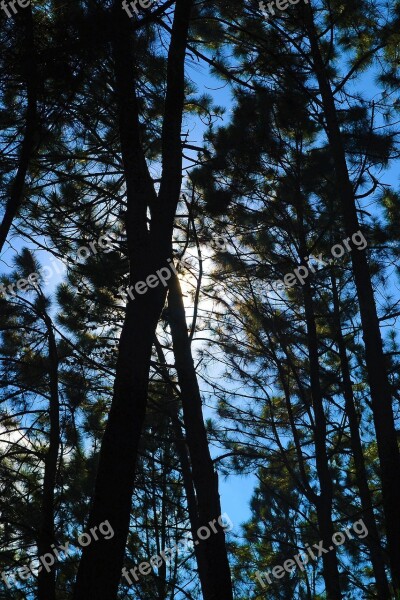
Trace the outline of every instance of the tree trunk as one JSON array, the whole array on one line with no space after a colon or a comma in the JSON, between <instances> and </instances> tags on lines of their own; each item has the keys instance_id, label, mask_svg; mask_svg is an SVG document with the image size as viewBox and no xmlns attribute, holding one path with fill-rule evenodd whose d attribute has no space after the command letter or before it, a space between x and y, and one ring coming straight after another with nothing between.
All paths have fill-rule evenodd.
<instances>
[{"instance_id":1,"label":"tree trunk","mask_svg":"<svg viewBox=\"0 0 400 600\"><path fill-rule=\"evenodd\" d=\"M328 600L338 600L342 598L336 550L332 546L332 538L334 531L332 516L333 488L329 466L329 462L326 444L326 421L323 404L323 400L319 377L318 342L310 285L306 280L304 288L304 298L307 327L307 336L310 366L311 389L315 419L315 428L314 432L315 444L316 465L320 489L320 494L316 502L318 526L321 537L325 549L331 549L328 553L324 553L322 557L323 563L323 572Z\"/></svg>"},{"instance_id":2,"label":"tree trunk","mask_svg":"<svg viewBox=\"0 0 400 600\"><path fill-rule=\"evenodd\" d=\"M284 392L290 425L296 450L301 478L297 478L293 473L293 479L310 502L316 507L318 528L326 550L331 546L333 532L332 509L333 489L325 440L326 436L326 421L323 406L319 377L318 342L310 287L307 281L308 287L303 292L305 305L307 332L308 354L309 354L312 401L314 417L310 413L311 426L314 432L314 443L317 467L317 473L320 486L320 495L316 494L309 484L307 474L305 469L300 441L294 420L290 400L290 394L280 360L273 350L273 353ZM333 550L328 554L323 554L323 575L326 586L328 600L341 598L339 574L336 554ZM264 324L266 335L270 338L271 329L281 345L287 359L287 364L292 371L300 392L302 387L301 379L296 375L296 370L284 340L279 339L279 332L274 327L273 322ZM299 233L303 240L300 244L300 254L306 256L306 250L304 234ZM299 229L302 230L301 219L301 206L299 203L298 207L299 217ZM307 594L312 593L307 586ZM292 471L287 464L288 472ZM306 398L302 399L306 404Z\"/></svg>"},{"instance_id":3,"label":"tree trunk","mask_svg":"<svg viewBox=\"0 0 400 600\"><path fill-rule=\"evenodd\" d=\"M26 124L22 143L17 172L15 178L11 187L10 196L7 202L4 216L0 225L0 252L1 252L13 221L21 204L22 200L25 181L35 144L35 133L37 126L37 90L38 80L35 45L34 40L32 6L30 5L21 12L21 20L24 24L26 33L26 43L25 72L27 96Z\"/></svg>"},{"instance_id":4,"label":"tree trunk","mask_svg":"<svg viewBox=\"0 0 400 600\"><path fill-rule=\"evenodd\" d=\"M172 415L173 426L176 438L175 443L182 470L183 482L187 500L188 510L192 536L194 541L196 538L196 532L200 526L196 495L193 480L193 476L184 436L176 415ZM212 582L209 571L206 549L202 543L198 545L194 545L194 549L203 597L205 600L207 597L207 590L212 589Z\"/></svg>"},{"instance_id":5,"label":"tree trunk","mask_svg":"<svg viewBox=\"0 0 400 600\"><path fill-rule=\"evenodd\" d=\"M306 317L308 350L310 365L311 390L314 419L310 418L313 423L314 442L318 480L320 485L320 495L316 494L309 484L303 461L303 456L297 430L294 422L290 400L290 392L278 357L274 352L274 358L276 362L285 396L289 419L299 464L300 478L292 475L294 480L312 505L316 507L318 528L325 550L332 546L332 536L334 532L332 517L332 509L333 489L326 444L326 424L319 378L318 341L313 308L311 291L307 282L308 288L304 288L304 298ZM323 574L328 600L337 600L341 598L339 574L336 552L332 551L322 555L323 565ZM295 374L295 367L283 340L279 340L279 334L270 322L273 333L277 336L287 358L288 364L294 375L300 391L302 386L300 379ZM266 334L270 335L267 329L268 323L264 323ZM306 255L303 248L302 254ZM292 470L287 466L289 472Z\"/></svg>"},{"instance_id":6,"label":"tree trunk","mask_svg":"<svg viewBox=\"0 0 400 600\"><path fill-rule=\"evenodd\" d=\"M185 491L192 537L195 541L197 531L200 526L196 494L194 486L193 477L188 450L179 419L177 403L171 390L171 395L166 398L167 408L175 435L175 444L182 471L183 482ZM194 549L203 596L205 599L207 590L212 589L212 582L210 576L205 546L202 544L194 545ZM164 378L167 385L171 383L163 351L160 343L156 340L155 344L158 356L164 374Z\"/></svg>"},{"instance_id":7,"label":"tree trunk","mask_svg":"<svg viewBox=\"0 0 400 600\"><path fill-rule=\"evenodd\" d=\"M318 351L318 339L313 302L313 297L310 282L307 278L303 286L303 293L307 335L307 342L309 358L311 391L315 423L314 436L316 467L320 489L320 493L315 501L317 516L318 526L324 548L330 551L322 555L323 567L323 574L326 587L327 600L338 600L342 599L337 555L335 547L332 543L332 538L334 531L332 516L333 496L333 487L326 442L327 429L323 401L323 396L320 383L320 369ZM299 247L301 262L304 263L304 257L308 256L306 238L304 227L304 215L303 198L299 188L297 194L297 219L299 235Z\"/></svg>"},{"instance_id":8,"label":"tree trunk","mask_svg":"<svg viewBox=\"0 0 400 600\"><path fill-rule=\"evenodd\" d=\"M212 533L207 540L200 541L200 545L204 545L207 562L207 576L203 586L203 595L205 600L232 600L233 596L229 564L227 554L224 530L216 521L221 514L221 509L217 475L214 468L209 449L206 431L203 418L201 397L192 356L181 289L178 277L174 276L170 281L168 300L169 316L178 381L181 391L184 423L192 468L193 480L197 497L198 521L200 527L204 526L211 530L209 523L214 521L219 533Z\"/></svg>"},{"instance_id":9,"label":"tree trunk","mask_svg":"<svg viewBox=\"0 0 400 600\"><path fill-rule=\"evenodd\" d=\"M79 567L74 598L81 600L92 597L101 600L110 600L116 598L120 579L129 527L132 497L134 485L137 453L146 412L148 382L152 343L163 299L147 295L146 302L129 303L120 339L113 399L104 436L102 442L94 496L87 528L96 527L108 519L114 531L114 537L108 540L103 539L93 542L83 550Z\"/></svg>"},{"instance_id":10,"label":"tree trunk","mask_svg":"<svg viewBox=\"0 0 400 600\"><path fill-rule=\"evenodd\" d=\"M383 503L392 577L395 595L400 593L400 458L392 406L392 402L382 341L366 251L353 248L351 252L352 265L359 303L371 400L381 471ZM338 193L341 199L345 231L349 237L360 229L354 194L347 167L345 150L337 117L335 101L320 50L311 7L306 5L304 12L314 66L319 85L326 122L327 133L334 162L338 186Z\"/></svg>"},{"instance_id":11,"label":"tree trunk","mask_svg":"<svg viewBox=\"0 0 400 600\"><path fill-rule=\"evenodd\" d=\"M390 594L385 569L385 563L373 509L373 503L369 487L358 423L357 414L354 401L349 363L341 326L339 297L334 273L332 273L331 282L332 280L333 304L334 308L333 317L334 334L338 345L343 382L343 392L345 400L345 409L349 422L351 446L354 459L356 479L363 511L363 517L368 531L368 535L365 541L369 548L372 566L377 586L377 597L381 600L386 600L390 598Z\"/></svg>"},{"instance_id":12,"label":"tree trunk","mask_svg":"<svg viewBox=\"0 0 400 600\"><path fill-rule=\"evenodd\" d=\"M117 596L128 534L137 455L146 412L148 383L152 347L159 317L166 298L166 289L160 285L128 302L120 340L112 404L101 448L93 501L87 528L96 527L105 520L109 520L115 536L109 540L101 539L83 548L74 594L74 600L114 600ZM168 56L166 97L162 139L162 177L158 199L148 170L141 140L137 99L131 23L122 9L119 0L115 0L113 13L114 23L113 50L121 148L127 192L127 235L131 285L143 280L163 267L167 267L167 259L172 256L172 236L176 209L179 199L182 171L181 127L184 99L184 64L192 0L177 0ZM148 231L148 210L150 206L151 212L151 225Z\"/></svg>"},{"instance_id":13,"label":"tree trunk","mask_svg":"<svg viewBox=\"0 0 400 600\"><path fill-rule=\"evenodd\" d=\"M49 416L50 420L49 447L45 459L42 505L41 510L41 526L38 539L38 557L48 554L55 555L51 546L55 541L54 521L55 509L54 505L58 458L60 442L59 403L58 386L58 355L56 342L51 321L48 315L42 315L47 328L48 334L49 351L48 356L49 363L50 397ZM42 566L38 574L38 600L56 600L55 584L56 580L54 565L49 572Z\"/></svg>"}]
</instances>

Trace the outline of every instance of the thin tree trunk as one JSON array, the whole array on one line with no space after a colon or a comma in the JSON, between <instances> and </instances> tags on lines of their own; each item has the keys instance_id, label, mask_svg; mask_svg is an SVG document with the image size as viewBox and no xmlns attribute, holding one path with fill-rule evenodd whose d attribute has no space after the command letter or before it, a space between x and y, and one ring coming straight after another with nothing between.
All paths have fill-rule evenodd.
<instances>
[{"instance_id":1,"label":"thin tree trunk","mask_svg":"<svg viewBox=\"0 0 400 600\"><path fill-rule=\"evenodd\" d=\"M175 443L178 456L181 465L183 481L187 502L189 518L193 540L195 540L197 532L200 526L198 511L196 494L194 486L193 477L188 450L179 420L178 409L173 396L172 390L171 395L167 397L166 401L168 405L167 411L170 416L172 425L175 435ZM212 584L208 567L208 563L205 546L202 544L194 545L194 549L203 596L205 598L208 589L212 589ZM157 339L155 343L158 357L164 374L164 378L167 385L171 383L163 351L161 345Z\"/></svg>"},{"instance_id":2,"label":"thin tree trunk","mask_svg":"<svg viewBox=\"0 0 400 600\"><path fill-rule=\"evenodd\" d=\"M192 536L194 541L196 538L196 533L200 525L197 507L197 500L193 480L193 476L184 436L176 414L171 416L174 430L176 438L175 443L182 470L183 481L185 490ZM194 545L194 550L197 564L199 577L203 595L203 598L206 598L207 590L211 588L212 584L208 567L208 561L204 544Z\"/></svg>"},{"instance_id":3,"label":"thin tree trunk","mask_svg":"<svg viewBox=\"0 0 400 600\"><path fill-rule=\"evenodd\" d=\"M320 370L318 350L318 339L313 302L313 297L310 282L307 278L303 286L303 293L307 335L307 341L310 369L310 379L314 416L315 420L314 437L316 468L321 492L315 501L319 531L325 549L331 550L322 556L323 566L323 575L326 587L327 600L338 600L342 599L337 555L335 547L332 543L332 538L334 531L332 516L333 498L333 488L332 479L329 467L329 461L326 440L327 431L326 420L323 402L323 396L320 383ZM304 223L303 197L299 188L297 195L297 219L299 234L299 246L301 261L308 255Z\"/></svg>"},{"instance_id":4,"label":"thin tree trunk","mask_svg":"<svg viewBox=\"0 0 400 600\"><path fill-rule=\"evenodd\" d=\"M377 586L377 597L381 600L386 600L390 598L390 594L385 569L385 563L373 509L373 504L370 490L368 484L368 478L366 470L353 393L350 372L350 367L341 325L338 291L334 272L331 277L333 297L333 312L334 332L338 346L343 382L343 392L345 400L345 409L349 422L351 446L354 460L357 485L359 489L361 503L363 510L363 517L368 531L368 535L365 541L369 548L372 565Z\"/></svg>"},{"instance_id":5,"label":"thin tree trunk","mask_svg":"<svg viewBox=\"0 0 400 600\"><path fill-rule=\"evenodd\" d=\"M293 439L294 447L295 447L300 477L299 479L287 463L287 468L293 478L294 483L297 483L298 489L306 496L310 503L316 505L317 495L311 487L307 473L303 452L301 446L301 440L296 425L291 402L291 396L289 384L289 378L286 374L281 360L275 351L271 338L270 332L265 328L265 332L268 337L271 344L271 350L273 357L280 379L285 399L285 403ZM289 358L289 354L284 342L279 339L279 333L274 330L274 334L278 339L282 347L284 352L288 358L288 369L292 369L293 367Z\"/></svg>"},{"instance_id":6,"label":"thin tree trunk","mask_svg":"<svg viewBox=\"0 0 400 600\"><path fill-rule=\"evenodd\" d=\"M164 536L165 520L165 484L164 486L165 478L165 472L163 472L163 487L161 525L161 531L158 523L157 506L157 499L155 494L153 492L151 500L153 510L154 530L154 537L156 545L157 554L158 556L165 546ZM165 600L166 596L166 564L164 561L158 569L156 582L158 593L158 600ZM155 454L153 451L152 470L152 476L154 482L156 477L155 468Z\"/></svg>"},{"instance_id":7,"label":"thin tree trunk","mask_svg":"<svg viewBox=\"0 0 400 600\"><path fill-rule=\"evenodd\" d=\"M37 126L37 90L38 80L35 45L34 40L32 6L30 5L21 12L21 21L24 23L26 35L25 73L27 97L26 123L21 148L17 172L11 187L10 195L7 202L4 215L0 227L0 252L2 250L14 218L15 218L22 201L26 177L34 149L35 143L35 133Z\"/></svg>"},{"instance_id":8,"label":"thin tree trunk","mask_svg":"<svg viewBox=\"0 0 400 600\"><path fill-rule=\"evenodd\" d=\"M366 251L352 248L351 257L359 304L371 400L381 471L383 503L391 571L395 595L400 593L400 459L393 413L392 402L380 329ZM360 229L354 194L348 171L344 146L337 117L335 101L320 49L311 6L306 6L304 12L314 66L319 85L326 122L327 133L334 162L338 186L338 192L341 199L345 231L349 237Z\"/></svg>"},{"instance_id":9,"label":"thin tree trunk","mask_svg":"<svg viewBox=\"0 0 400 600\"><path fill-rule=\"evenodd\" d=\"M151 352L158 320L166 298L166 288L160 285L128 303L120 340L112 404L101 448L93 501L87 528L96 527L105 520L109 521L115 534L110 540L100 539L83 548L74 594L74 600L114 600L117 595L128 535L137 457L146 411ZM155 193L141 142L137 100L131 23L122 9L119 0L115 0L113 13L114 23L113 49L121 147L127 191L127 235L131 284L142 281L159 269L167 266L167 259L172 256L172 236L176 209L179 199L182 171L181 127L184 99L184 64L192 0L177 0L168 57L166 95L162 139L162 179L158 199ZM151 207L151 225L148 231L148 211Z\"/></svg>"},{"instance_id":10,"label":"thin tree trunk","mask_svg":"<svg viewBox=\"0 0 400 600\"><path fill-rule=\"evenodd\" d=\"M199 527L205 526L210 530L209 522L213 522L219 533L212 533L208 539L200 542L204 547L208 563L207 574L207 580L204 584L203 596L205 600L233 600L232 586L224 531L217 521L221 513L221 509L217 475L214 468L209 449L206 431L203 418L201 397L192 356L181 289L178 277L174 275L170 281L168 299L169 316L178 381L181 391L184 423L191 462L194 486L196 491Z\"/></svg>"},{"instance_id":11,"label":"thin tree trunk","mask_svg":"<svg viewBox=\"0 0 400 600\"><path fill-rule=\"evenodd\" d=\"M166 513L167 509L166 488L166 476L167 462L165 459L165 451L163 455L164 465L162 476L162 498L161 521L161 551L165 550L167 535L167 517ZM162 564L158 569L158 580L157 578L159 597L160 600L166 600L168 594L167 589L167 565L164 560Z\"/></svg>"},{"instance_id":12,"label":"thin tree trunk","mask_svg":"<svg viewBox=\"0 0 400 600\"><path fill-rule=\"evenodd\" d=\"M324 553L322 557L323 563L323 572L328 600L338 600L342 598L336 550L332 546L332 537L335 531L333 526L332 515L333 489L332 480L329 468L329 462L326 444L326 421L323 404L323 400L319 376L318 340L309 282L306 282L304 288L304 299L307 328L307 336L310 366L310 373L311 389L315 419L314 439L317 471L320 488L320 493L316 502L317 517L320 534L326 549L333 548L328 553Z\"/></svg>"},{"instance_id":13,"label":"thin tree trunk","mask_svg":"<svg viewBox=\"0 0 400 600\"><path fill-rule=\"evenodd\" d=\"M332 482L329 470L327 451L325 442L326 430L326 420L323 412L321 419L320 411L316 411L316 404L314 400L314 394L321 399L316 403L322 406L322 396L319 381L319 364L317 350L314 314L311 302L311 312L308 300L306 312L310 321L310 329L307 321L307 338L310 342L309 331L313 331L312 351L309 343L310 368L312 355L313 359L313 369L311 375L313 383L311 387L313 400L314 416L314 432L320 427L325 434L315 440L315 449L316 457L322 455L324 459L317 462L317 470L321 493L319 497L310 486L306 474L300 442L292 413L292 408L290 400L290 393L281 364L274 352L274 357L278 370L284 392L291 430L298 460L301 477L299 489L303 492L311 504L315 506L317 513L318 528L324 541L324 548L332 546L331 542L334 531L332 520ZM334 580L338 587L339 577L337 559L326 567L324 561L323 568L323 574L328 594L328 583L327 578L329 577L329 587ZM294 366L290 358L289 353L283 341L279 340L288 360L289 367L293 372ZM307 593L310 598L311 593L307 576L306 575ZM334 590L327 598L336 598ZM317 382L315 382L315 374L318 370ZM279 337L279 333L274 330L274 335ZM328 527L323 526L328 518ZM298 378L296 378L299 385L301 385ZM267 329L265 334L269 335ZM326 505L326 510L322 509Z\"/></svg>"},{"instance_id":14,"label":"thin tree trunk","mask_svg":"<svg viewBox=\"0 0 400 600\"><path fill-rule=\"evenodd\" d=\"M51 321L47 314L43 316L48 332L49 353L48 351L49 368L50 390L49 421L50 419L49 446L45 459L43 490L41 513L41 526L38 541L38 555L41 556L47 553L54 554L51 546L55 541L54 519L55 511L55 491L60 440L59 402L58 385L58 355L56 342ZM48 572L43 566L38 575L38 600L56 600L55 584L56 580L54 566Z\"/></svg>"}]
</instances>

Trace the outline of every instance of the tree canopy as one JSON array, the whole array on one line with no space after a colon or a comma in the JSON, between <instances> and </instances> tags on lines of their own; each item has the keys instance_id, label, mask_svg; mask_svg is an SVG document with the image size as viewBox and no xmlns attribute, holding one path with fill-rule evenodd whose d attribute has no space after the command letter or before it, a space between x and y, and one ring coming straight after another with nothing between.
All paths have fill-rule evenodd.
<instances>
[{"instance_id":1,"label":"tree canopy","mask_svg":"<svg viewBox=\"0 0 400 600\"><path fill-rule=\"evenodd\" d=\"M0 3L0 481L0 597L12 600L262 600L319 600L400 599L400 351L398 329L400 314L400 204L399 171L400 99L400 0L277 0L269 3L179 0L83 0L78 2L6 0Z\"/></svg>"}]
</instances>

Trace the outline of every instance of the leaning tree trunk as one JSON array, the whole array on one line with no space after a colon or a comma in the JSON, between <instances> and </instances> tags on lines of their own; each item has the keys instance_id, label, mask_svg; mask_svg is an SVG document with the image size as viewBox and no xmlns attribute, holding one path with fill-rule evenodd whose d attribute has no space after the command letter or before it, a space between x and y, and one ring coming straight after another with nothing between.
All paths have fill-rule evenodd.
<instances>
[{"instance_id":1,"label":"leaning tree trunk","mask_svg":"<svg viewBox=\"0 0 400 600\"><path fill-rule=\"evenodd\" d=\"M170 417L175 437L175 444L182 471L182 476L185 493L192 536L194 541L196 538L196 533L200 526L196 494L188 449L179 419L177 400L174 396L173 389L171 393L167 395L165 400L166 406L166 410ZM206 553L206 549L203 544L194 544L194 550L203 597L206 598L207 590L212 589L212 583L208 566L208 561ZM161 345L157 339L155 342L157 353L166 385L172 385L165 358Z\"/></svg>"},{"instance_id":2,"label":"leaning tree trunk","mask_svg":"<svg viewBox=\"0 0 400 600\"><path fill-rule=\"evenodd\" d=\"M83 549L74 594L75 600L114 600L117 596L128 534L137 455L145 418L151 354L157 324L166 296L166 288L160 286L128 303L120 340L112 404L101 448L94 495L87 528L95 527L107 519L116 534L109 540L99 540ZM172 256L172 238L176 208L179 201L182 172L181 126L184 102L184 64L192 0L177 0L176 4L167 65L167 84L162 135L162 175L158 199L149 173L141 140L133 56L132 24L121 9L120 0L115 0L113 13L114 23L113 47L120 139L127 193L127 235L131 285L142 281L162 267L166 267L168 258ZM151 224L148 230L148 208L151 212Z\"/></svg>"},{"instance_id":3,"label":"leaning tree trunk","mask_svg":"<svg viewBox=\"0 0 400 600\"><path fill-rule=\"evenodd\" d=\"M368 483L368 478L365 466L363 451L353 393L350 371L350 367L341 325L339 298L335 276L333 272L331 277L333 298L333 323L334 333L338 347L343 381L343 391L345 402L345 409L349 422L351 446L354 460L356 479L363 511L363 517L368 531L368 535L365 541L369 548L372 565L377 587L377 597L381 600L388 600L390 596L382 548L380 543L378 530L373 510L372 498Z\"/></svg>"},{"instance_id":4,"label":"leaning tree trunk","mask_svg":"<svg viewBox=\"0 0 400 600\"><path fill-rule=\"evenodd\" d=\"M17 214L22 202L26 177L35 146L35 133L37 130L37 89L38 83L37 62L37 58L34 39L34 27L32 10L32 6L30 5L21 12L20 20L24 23L26 37L26 50L24 59L27 98L26 121L17 170L14 180L11 186L10 195L7 201L4 215L0 227L0 252L1 252L13 221Z\"/></svg>"},{"instance_id":5,"label":"leaning tree trunk","mask_svg":"<svg viewBox=\"0 0 400 600\"><path fill-rule=\"evenodd\" d=\"M198 518L199 527L205 526L210 530L209 522L213 522L219 533L212 533L208 539L200 542L204 547L207 560L207 567L206 578L202 583L204 600L233 600L231 579L224 532L217 520L221 513L220 498L218 488L218 480L211 457L202 412L202 402L191 350L181 289L178 277L174 275L170 281L168 299L168 317L172 335L175 362L182 399L183 415L187 443L191 462L194 486L196 491Z\"/></svg>"},{"instance_id":6,"label":"leaning tree trunk","mask_svg":"<svg viewBox=\"0 0 400 600\"><path fill-rule=\"evenodd\" d=\"M354 277L358 297L365 350L366 365L371 395L371 400L381 472L383 503L391 571L395 595L400 595L400 458L393 413L392 402L383 345L366 251L352 248L351 255ZM354 193L347 166L345 150L338 121L334 97L321 53L311 7L306 5L304 12L307 32L309 38L312 58L321 96L330 148L334 162L338 186L338 193L341 199L344 225L347 236L351 236L360 229Z\"/></svg>"}]
</instances>

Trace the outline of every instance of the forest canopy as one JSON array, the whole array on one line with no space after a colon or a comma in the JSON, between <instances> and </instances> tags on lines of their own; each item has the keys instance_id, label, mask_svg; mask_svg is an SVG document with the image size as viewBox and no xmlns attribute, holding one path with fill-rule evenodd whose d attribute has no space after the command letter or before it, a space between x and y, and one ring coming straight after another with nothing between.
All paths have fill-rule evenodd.
<instances>
[{"instance_id":1,"label":"forest canopy","mask_svg":"<svg viewBox=\"0 0 400 600\"><path fill-rule=\"evenodd\" d=\"M169 0L1 0L0 11L0 597L9 600L370 600L400 600L400 265L400 0L277 0L273 2Z\"/></svg>"}]
</instances>

